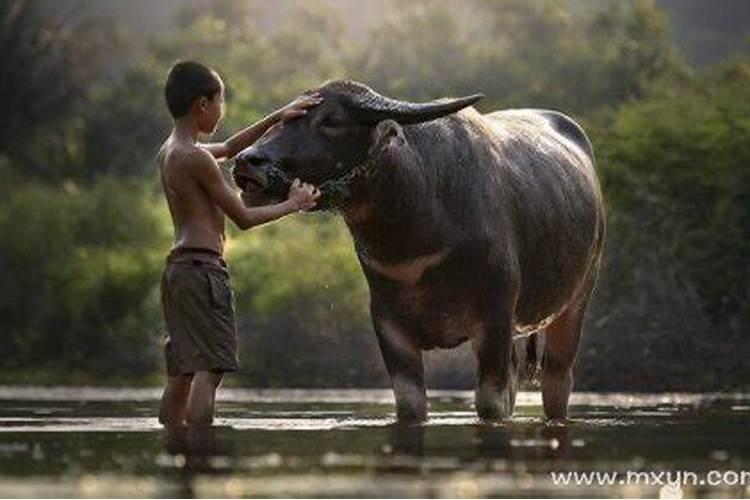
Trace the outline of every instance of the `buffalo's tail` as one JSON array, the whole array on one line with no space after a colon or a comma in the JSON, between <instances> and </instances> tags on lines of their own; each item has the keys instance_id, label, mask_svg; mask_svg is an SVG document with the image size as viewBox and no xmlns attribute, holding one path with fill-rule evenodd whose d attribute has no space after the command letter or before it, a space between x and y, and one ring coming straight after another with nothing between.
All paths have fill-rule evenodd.
<instances>
[{"instance_id":1,"label":"buffalo's tail","mask_svg":"<svg viewBox=\"0 0 750 500\"><path fill-rule=\"evenodd\" d=\"M527 380L535 387L539 385L541 381L542 368L544 348L544 332L540 330L532 334L526 339L525 351L525 361L524 365L521 369Z\"/></svg>"}]
</instances>

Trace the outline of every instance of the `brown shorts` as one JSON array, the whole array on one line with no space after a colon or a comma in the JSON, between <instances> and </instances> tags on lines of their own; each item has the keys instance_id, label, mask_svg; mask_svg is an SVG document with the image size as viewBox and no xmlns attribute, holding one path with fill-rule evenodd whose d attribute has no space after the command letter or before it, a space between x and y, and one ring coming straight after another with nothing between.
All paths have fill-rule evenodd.
<instances>
[{"instance_id":1,"label":"brown shorts","mask_svg":"<svg viewBox=\"0 0 750 500\"><path fill-rule=\"evenodd\" d=\"M183 254L177 259L168 257L161 283L161 295L163 311L167 331L165 336L164 351L168 376L192 374L198 371L234 371L239 370L238 345L234 314L234 296L230 285L228 271L219 263L219 259L206 259L197 255Z\"/></svg>"}]
</instances>

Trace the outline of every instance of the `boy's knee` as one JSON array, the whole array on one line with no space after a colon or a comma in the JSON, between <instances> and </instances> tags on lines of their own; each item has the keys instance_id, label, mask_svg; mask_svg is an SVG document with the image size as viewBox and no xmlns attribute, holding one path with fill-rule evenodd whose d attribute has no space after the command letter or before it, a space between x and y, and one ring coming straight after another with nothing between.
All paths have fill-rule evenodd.
<instances>
[{"instance_id":1,"label":"boy's knee","mask_svg":"<svg viewBox=\"0 0 750 500\"><path fill-rule=\"evenodd\" d=\"M174 393L182 395L189 392L193 378L193 374L189 375L169 376L167 383L167 389Z\"/></svg>"},{"instance_id":2,"label":"boy's knee","mask_svg":"<svg viewBox=\"0 0 750 500\"><path fill-rule=\"evenodd\" d=\"M200 371L195 374L195 381L193 382L198 382L199 384L213 388L218 388L223 378L223 372L219 371Z\"/></svg>"}]
</instances>

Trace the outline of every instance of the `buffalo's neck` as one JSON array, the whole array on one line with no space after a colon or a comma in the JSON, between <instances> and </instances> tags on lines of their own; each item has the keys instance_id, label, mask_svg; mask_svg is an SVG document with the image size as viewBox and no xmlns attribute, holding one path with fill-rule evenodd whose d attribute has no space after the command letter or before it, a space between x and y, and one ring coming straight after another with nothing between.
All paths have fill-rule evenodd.
<instances>
[{"instance_id":1,"label":"buffalo's neck","mask_svg":"<svg viewBox=\"0 0 750 500\"><path fill-rule=\"evenodd\" d=\"M354 239L357 252L387 262L396 262L435 251L442 246L439 219L441 210L434 179L419 157L415 162L407 165L378 165L377 175L352 186L352 196L349 204L341 211Z\"/></svg>"},{"instance_id":2,"label":"buffalo's neck","mask_svg":"<svg viewBox=\"0 0 750 500\"><path fill-rule=\"evenodd\" d=\"M357 249L386 262L395 262L465 246L488 244L493 228L507 223L497 219L508 210L503 206L512 203L512 197L507 197L502 184L496 180L497 173L486 168L496 162L491 144L476 138L482 137L483 125L481 116L475 112L456 115L414 126L404 127L404 132L414 158L396 165L380 165L379 175L357 186L353 191L352 204L342 212L354 238Z\"/></svg>"}]
</instances>

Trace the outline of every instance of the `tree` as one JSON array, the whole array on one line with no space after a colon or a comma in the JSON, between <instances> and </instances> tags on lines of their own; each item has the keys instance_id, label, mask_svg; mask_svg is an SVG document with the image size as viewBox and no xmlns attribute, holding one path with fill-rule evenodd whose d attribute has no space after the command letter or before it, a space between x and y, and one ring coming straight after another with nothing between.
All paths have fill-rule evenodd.
<instances>
[{"instance_id":1,"label":"tree","mask_svg":"<svg viewBox=\"0 0 750 500\"><path fill-rule=\"evenodd\" d=\"M35 175L48 181L58 181L65 178L80 159L79 137L84 125L69 114L86 96L89 82L100 75L120 41L117 29L113 24L101 21L89 21L73 24L61 19L43 22L37 11L37 3L21 0L0 0L0 22L4 28L0 31L0 44L3 48L3 56L0 60L0 99L9 107L4 114L4 123L0 130L0 154L8 157L10 168Z\"/></svg>"}]
</instances>

